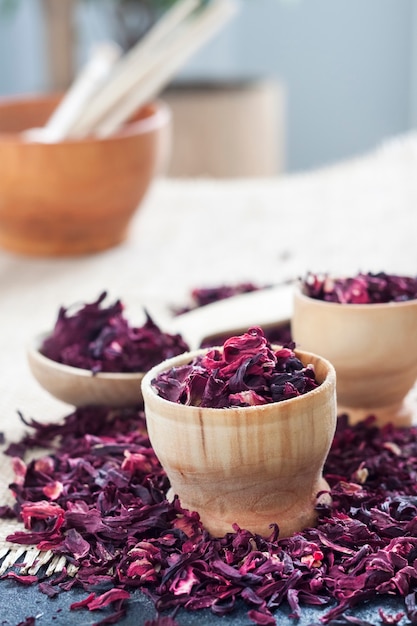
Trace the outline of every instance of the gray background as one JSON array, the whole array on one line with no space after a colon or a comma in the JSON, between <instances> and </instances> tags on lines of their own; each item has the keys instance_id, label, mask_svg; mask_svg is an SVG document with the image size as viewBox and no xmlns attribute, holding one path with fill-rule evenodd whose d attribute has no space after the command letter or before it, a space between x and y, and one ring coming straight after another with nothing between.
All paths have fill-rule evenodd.
<instances>
[{"instance_id":1,"label":"gray background","mask_svg":"<svg viewBox=\"0 0 417 626\"><path fill-rule=\"evenodd\" d=\"M287 86L287 169L291 171L321 166L368 150L387 138L413 129L417 121L417 1L411 0L240 0L241 10L238 17L200 52L181 73L180 78L236 78L262 76L277 78ZM43 45L43 35L38 0L22 0L19 10L8 19L0 18L0 95L41 91L48 88ZM107 0L83 3L77 17L77 59L81 64L91 43L101 39L110 32L106 14Z\"/></svg>"}]
</instances>

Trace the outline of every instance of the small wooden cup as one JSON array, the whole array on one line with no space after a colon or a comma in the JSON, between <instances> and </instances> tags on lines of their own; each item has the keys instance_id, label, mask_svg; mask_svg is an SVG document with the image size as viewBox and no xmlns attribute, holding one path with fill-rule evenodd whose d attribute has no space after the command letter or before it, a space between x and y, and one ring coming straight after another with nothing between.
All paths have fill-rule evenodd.
<instances>
[{"instance_id":1,"label":"small wooden cup","mask_svg":"<svg viewBox=\"0 0 417 626\"><path fill-rule=\"evenodd\" d=\"M115 135L106 139L89 138L49 144L26 140L23 131L43 125L59 102L59 97L46 96L0 100L0 247L22 254L48 256L76 255L95 252L115 246L125 240L129 225L152 181L166 160L169 149L170 112L164 103L157 101L145 106Z\"/></svg>"},{"instance_id":2,"label":"small wooden cup","mask_svg":"<svg viewBox=\"0 0 417 626\"><path fill-rule=\"evenodd\" d=\"M321 473L333 438L336 424L335 373L331 364L319 356L298 351L297 355L305 365L312 362L320 386L304 395L280 402L258 406L217 409L182 405L170 402L158 396L151 382L160 372L188 363L205 350L198 350L164 361L146 374L142 382L142 392L150 441L171 483L171 494L178 494L182 507L198 512L204 526L216 537L231 531L234 523L257 534L268 536L271 532L271 524L278 523L281 538L315 524L317 515L315 507L322 492L326 492L324 498L329 499L329 487Z\"/></svg>"},{"instance_id":3,"label":"small wooden cup","mask_svg":"<svg viewBox=\"0 0 417 626\"><path fill-rule=\"evenodd\" d=\"M337 390L338 414L347 413L352 424L374 414L379 425L391 422L397 426L409 426L412 422L415 409L408 395L417 378L417 300L376 304L343 304L324 301L309 297L303 293L301 284L294 289L294 308L291 326L293 338L299 348L319 353L333 364L337 373Z\"/></svg>"}]
</instances>

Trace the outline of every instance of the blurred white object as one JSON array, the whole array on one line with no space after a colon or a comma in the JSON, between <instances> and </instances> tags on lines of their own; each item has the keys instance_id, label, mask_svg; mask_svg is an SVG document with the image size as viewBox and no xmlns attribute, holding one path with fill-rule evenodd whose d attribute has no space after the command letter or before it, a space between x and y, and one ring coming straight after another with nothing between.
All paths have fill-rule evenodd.
<instances>
[{"instance_id":1,"label":"blurred white object","mask_svg":"<svg viewBox=\"0 0 417 626\"><path fill-rule=\"evenodd\" d=\"M150 60L165 37L169 36L199 5L199 0L180 0L153 27L124 57L118 65L117 70L109 81L96 93L91 107L86 108L79 117L72 130L75 135L81 136L97 125L106 115L109 109L116 106L124 94L126 89L132 87L147 73Z\"/></svg>"},{"instance_id":2,"label":"blurred white object","mask_svg":"<svg viewBox=\"0 0 417 626\"><path fill-rule=\"evenodd\" d=\"M63 98L58 106L43 128L28 129L25 133L25 138L34 141L42 141L46 143L58 142L66 138L70 132L75 122L99 88L108 77L116 62L121 56L121 48L113 42L105 42L94 47L90 58L85 66Z\"/></svg>"},{"instance_id":3,"label":"blurred white object","mask_svg":"<svg viewBox=\"0 0 417 626\"><path fill-rule=\"evenodd\" d=\"M111 136L138 109L156 96L170 81L185 62L237 12L237 0L213 0L204 3L200 0L179 0L154 26L149 32L134 48L115 63L117 57L116 48L111 45L104 55L104 48L98 56L94 56L70 89L59 107L45 127L27 132L28 139L53 142L68 139L80 139L91 134L101 137Z\"/></svg>"},{"instance_id":4,"label":"blurred white object","mask_svg":"<svg viewBox=\"0 0 417 626\"><path fill-rule=\"evenodd\" d=\"M235 14L237 6L233 0L213 0L200 9L193 18L186 22L176 35L152 55L143 76L142 80L137 80L132 84L126 84L122 91L125 97L119 104L113 108L109 107L108 113L97 127L92 129L98 136L103 137L111 135L137 109L158 94L170 81L189 58Z\"/></svg>"}]
</instances>

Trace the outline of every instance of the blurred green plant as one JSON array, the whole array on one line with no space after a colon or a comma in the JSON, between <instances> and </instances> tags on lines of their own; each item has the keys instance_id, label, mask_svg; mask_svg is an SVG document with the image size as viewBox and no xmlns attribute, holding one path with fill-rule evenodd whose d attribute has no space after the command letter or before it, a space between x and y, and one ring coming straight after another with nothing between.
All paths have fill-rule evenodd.
<instances>
[{"instance_id":1,"label":"blurred green plant","mask_svg":"<svg viewBox=\"0 0 417 626\"><path fill-rule=\"evenodd\" d=\"M18 0L0 0L0 11L3 13L8 13L10 12L17 6Z\"/></svg>"}]
</instances>

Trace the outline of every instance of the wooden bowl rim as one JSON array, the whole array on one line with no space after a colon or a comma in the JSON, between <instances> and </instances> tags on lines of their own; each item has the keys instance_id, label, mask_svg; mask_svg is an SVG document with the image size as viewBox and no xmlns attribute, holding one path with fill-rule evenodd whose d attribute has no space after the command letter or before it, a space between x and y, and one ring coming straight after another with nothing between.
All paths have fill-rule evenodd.
<instances>
[{"instance_id":1,"label":"wooden bowl rim","mask_svg":"<svg viewBox=\"0 0 417 626\"><path fill-rule=\"evenodd\" d=\"M38 141L26 141L20 137L20 133L10 133L0 130L0 140L3 142L23 144L30 146L42 146L46 149L54 149L54 147L64 144L72 145L77 144L95 144L99 143L106 144L112 143L121 139L130 138L148 134L157 131L170 123L172 115L169 105L162 99L158 98L150 101L141 108L136 114L143 109L149 109L150 113L143 118L138 120L134 119L126 123L116 132L110 136L105 138L99 138L91 135L81 139L67 139L63 141L55 143L46 143ZM59 101L60 94L46 94L40 95L38 94L33 96L29 95L19 96L21 97L12 96L0 97L0 113L3 106L9 107L14 105L18 106L22 104L33 102L39 103L44 102Z\"/></svg>"}]
</instances>

